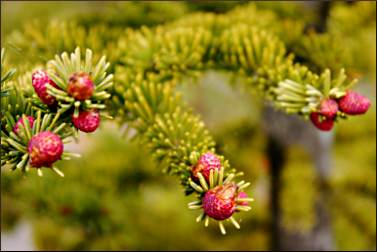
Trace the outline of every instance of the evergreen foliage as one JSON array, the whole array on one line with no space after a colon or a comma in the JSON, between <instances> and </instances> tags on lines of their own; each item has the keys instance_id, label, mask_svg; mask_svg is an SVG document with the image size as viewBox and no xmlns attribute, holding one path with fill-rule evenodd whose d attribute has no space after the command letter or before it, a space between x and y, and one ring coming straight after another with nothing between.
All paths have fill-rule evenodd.
<instances>
[{"instance_id":1,"label":"evergreen foliage","mask_svg":"<svg viewBox=\"0 0 377 252\"><path fill-rule=\"evenodd\" d=\"M31 137L46 129L59 135L65 143L78 135L71 121L72 116L77 116L81 110L102 109L101 116L114 119L121 125L126 124L127 129L136 131L134 137L140 140L141 145L147 148L164 172L177 176L184 189L186 195L194 194L200 202L190 205L191 208L202 208L201 201L205 192L217 183L230 182L234 179L242 176L220 152L213 137L202 120L182 98L183 94L176 87L189 78L195 80L208 70L224 71L232 73L243 82L246 90L255 92L281 111L308 119L311 113L318 112L321 101L327 98L339 99L357 82L352 71L366 64L352 62L358 52L357 46L347 47L357 42L349 37L344 44L338 42L353 28L343 25L351 10L368 11L368 15L355 16L355 27L365 23L370 25L369 19L373 16L373 9L366 4L358 4L353 7L335 6L328 23L328 32L321 34L305 29L314 18L296 20L298 10L281 8L272 13L268 6L258 8L252 3L235 8L225 14L201 13L189 14L182 18L168 23L163 22L177 18L177 13L168 18L156 17L147 22L157 26L139 28L133 21L108 17L106 25L100 24L93 15L77 21L52 21L47 24L35 22L27 24L21 31L14 31L6 41L29 61L23 65L19 57L13 58L14 64L19 64L19 77L9 81L15 70L3 71L3 49L1 55L2 110L1 119L2 140L1 145L1 164L12 169L29 170L27 145ZM35 93L30 82L32 72L45 64L50 77L59 88L47 85L47 93L57 99L58 105L54 108L42 103ZM201 155L208 152L214 153L220 158L222 170L211 175L224 177L207 181L202 177L198 183L192 181L191 172ZM96 88L92 97L83 101L74 100L66 91L71 75L80 72L89 74ZM23 133L20 137L12 131L20 117L26 122L21 128ZM82 199L78 196L78 201L84 201L91 206L97 204L97 199ZM338 110L336 120L348 118L345 113ZM33 116L37 121L31 126L25 116ZM240 190L250 183L236 181ZM76 155L67 153L61 157L67 159ZM136 28L122 28L124 22ZM80 48L86 48L85 57L81 55ZM208 222L203 212L199 219ZM219 222L220 230L225 233L223 223ZM232 217L233 224L239 228L237 221ZM103 53L111 63L106 63L105 56L99 58ZM56 166L51 166L53 170L60 174ZM250 210L248 206L238 210ZM98 216L102 212L89 213ZM181 13L188 11L182 6ZM346 70L342 67L349 67L351 71ZM367 233L375 233L374 229Z\"/></svg>"}]
</instances>

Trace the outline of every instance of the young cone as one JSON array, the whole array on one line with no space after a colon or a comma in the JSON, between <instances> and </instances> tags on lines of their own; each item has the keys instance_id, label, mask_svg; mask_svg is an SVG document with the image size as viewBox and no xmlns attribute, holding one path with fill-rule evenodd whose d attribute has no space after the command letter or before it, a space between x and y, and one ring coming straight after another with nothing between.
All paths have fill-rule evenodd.
<instances>
[{"instance_id":1,"label":"young cone","mask_svg":"<svg viewBox=\"0 0 377 252\"><path fill-rule=\"evenodd\" d=\"M330 131L333 127L334 123L334 119L332 118L328 118L316 112L312 112L310 116L310 118L315 127L323 131Z\"/></svg>"},{"instance_id":2,"label":"young cone","mask_svg":"<svg viewBox=\"0 0 377 252\"><path fill-rule=\"evenodd\" d=\"M100 116L98 110L91 110L89 111L80 111L78 117L74 117L74 115L72 115L72 121L75 127L81 131L88 133L94 132L99 126L100 124Z\"/></svg>"},{"instance_id":3,"label":"young cone","mask_svg":"<svg viewBox=\"0 0 377 252\"><path fill-rule=\"evenodd\" d=\"M24 125L24 121L22 117L21 118L20 117L16 123L13 128L13 132L17 135L20 135L21 133L21 128L20 130L21 125ZM28 116L26 117L29 123L30 127L31 128L32 128L34 123L34 118L32 116Z\"/></svg>"},{"instance_id":4,"label":"young cone","mask_svg":"<svg viewBox=\"0 0 377 252\"><path fill-rule=\"evenodd\" d=\"M93 95L94 89L94 84L92 80L88 74L84 72L78 72L80 73L75 73L70 77L67 89L68 94L77 100L82 101L88 99Z\"/></svg>"},{"instance_id":5,"label":"young cone","mask_svg":"<svg viewBox=\"0 0 377 252\"><path fill-rule=\"evenodd\" d=\"M206 180L207 182L209 181L210 171L213 170L220 170L221 166L221 163L219 158L214 154L210 152L203 154L200 158L197 164L192 169L192 176L195 181L198 181L198 173L200 172Z\"/></svg>"},{"instance_id":6,"label":"young cone","mask_svg":"<svg viewBox=\"0 0 377 252\"><path fill-rule=\"evenodd\" d=\"M208 216L213 218L217 220L223 220L228 218L232 216L236 209L236 200L235 202L237 188L234 183L230 183L225 185L217 186L215 188L208 190L205 194L203 198L203 210Z\"/></svg>"},{"instance_id":7,"label":"young cone","mask_svg":"<svg viewBox=\"0 0 377 252\"><path fill-rule=\"evenodd\" d=\"M321 102L320 107L318 113L319 113L327 118L333 118L335 117L338 110L338 105L336 101L336 100L328 98Z\"/></svg>"},{"instance_id":8,"label":"young cone","mask_svg":"<svg viewBox=\"0 0 377 252\"><path fill-rule=\"evenodd\" d=\"M351 115L356 115L363 114L367 112L371 104L368 98L367 98L356 92L352 91L348 91L345 96L344 96L338 100L340 110L345 113Z\"/></svg>"},{"instance_id":9,"label":"young cone","mask_svg":"<svg viewBox=\"0 0 377 252\"><path fill-rule=\"evenodd\" d=\"M63 152L64 146L61 138L57 135L49 131L43 131L36 135L31 138L28 145L28 150L30 157L30 165L35 168L46 167L51 167L52 164L58 160L60 160Z\"/></svg>"},{"instance_id":10,"label":"young cone","mask_svg":"<svg viewBox=\"0 0 377 252\"><path fill-rule=\"evenodd\" d=\"M47 89L46 85L49 84L54 87L59 89L59 87L51 80L46 72L42 70L36 70L32 75L32 84L35 91L38 96L42 101L44 103L49 106L53 105L57 102L56 101L55 97L52 96L47 93Z\"/></svg>"}]
</instances>

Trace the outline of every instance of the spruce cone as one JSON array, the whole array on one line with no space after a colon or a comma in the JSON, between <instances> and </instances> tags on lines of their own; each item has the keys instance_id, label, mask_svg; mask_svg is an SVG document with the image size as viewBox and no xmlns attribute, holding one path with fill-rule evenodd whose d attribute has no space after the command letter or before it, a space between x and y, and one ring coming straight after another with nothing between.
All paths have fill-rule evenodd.
<instances>
[{"instance_id":1,"label":"spruce cone","mask_svg":"<svg viewBox=\"0 0 377 252\"><path fill-rule=\"evenodd\" d=\"M77 100L81 101L85 100L89 98L93 95L94 90L94 86L93 82L88 74L84 72L78 72L80 73L75 73L70 77L67 90L68 94Z\"/></svg>"},{"instance_id":2,"label":"spruce cone","mask_svg":"<svg viewBox=\"0 0 377 252\"><path fill-rule=\"evenodd\" d=\"M22 117L16 122L16 123L13 128L13 132L17 135L20 135L21 131L19 127L22 125L24 125L24 121ZM31 116L27 116L27 119L29 123L31 129L33 126L34 122L34 118Z\"/></svg>"},{"instance_id":3,"label":"spruce cone","mask_svg":"<svg viewBox=\"0 0 377 252\"><path fill-rule=\"evenodd\" d=\"M368 98L367 98L356 92L350 91L348 91L346 95L339 99L339 102L338 100L340 110L347 114L352 115L357 115L366 113L369 108L371 104Z\"/></svg>"},{"instance_id":4,"label":"spruce cone","mask_svg":"<svg viewBox=\"0 0 377 252\"><path fill-rule=\"evenodd\" d=\"M203 154L200 158L197 164L193 167L192 172L192 176L195 181L198 181L198 173L200 172L206 180L207 182L209 181L210 171L213 170L220 170L221 166L221 163L218 157L214 154L210 152Z\"/></svg>"},{"instance_id":5,"label":"spruce cone","mask_svg":"<svg viewBox=\"0 0 377 252\"><path fill-rule=\"evenodd\" d=\"M310 116L310 118L313 124L319 129L323 131L330 131L333 127L334 123L334 119L332 118L327 118L326 116L320 115L320 114L316 112L312 112Z\"/></svg>"},{"instance_id":6,"label":"spruce cone","mask_svg":"<svg viewBox=\"0 0 377 252\"><path fill-rule=\"evenodd\" d=\"M52 86L56 88L60 88L51 80L46 72L42 70L36 70L32 75L32 84L34 89L38 96L42 101L44 103L49 106L53 105L57 102L56 101L55 97L52 96L47 93L47 89L46 84L50 84Z\"/></svg>"},{"instance_id":7,"label":"spruce cone","mask_svg":"<svg viewBox=\"0 0 377 252\"><path fill-rule=\"evenodd\" d=\"M46 167L51 167L52 164L58 160L60 160L63 152L64 146L61 138L57 135L49 131L43 131L36 135L31 138L28 145L28 150L30 157L30 165L35 168Z\"/></svg>"},{"instance_id":8,"label":"spruce cone","mask_svg":"<svg viewBox=\"0 0 377 252\"><path fill-rule=\"evenodd\" d=\"M88 133L93 132L99 127L100 123L100 116L98 110L92 110L88 111L80 111L78 117L76 117L72 116L72 121L75 127L81 131Z\"/></svg>"},{"instance_id":9,"label":"spruce cone","mask_svg":"<svg viewBox=\"0 0 377 252\"><path fill-rule=\"evenodd\" d=\"M217 220L223 220L228 218L232 216L236 209L236 200L235 202L237 188L234 183L224 185L220 186L216 186L216 187L206 192L203 198L203 207L204 211L208 216L213 218Z\"/></svg>"},{"instance_id":10,"label":"spruce cone","mask_svg":"<svg viewBox=\"0 0 377 252\"><path fill-rule=\"evenodd\" d=\"M338 110L338 105L336 101L336 100L328 98L328 99L323 100L320 105L320 107L318 113L319 113L327 118L333 118L335 117Z\"/></svg>"}]
</instances>

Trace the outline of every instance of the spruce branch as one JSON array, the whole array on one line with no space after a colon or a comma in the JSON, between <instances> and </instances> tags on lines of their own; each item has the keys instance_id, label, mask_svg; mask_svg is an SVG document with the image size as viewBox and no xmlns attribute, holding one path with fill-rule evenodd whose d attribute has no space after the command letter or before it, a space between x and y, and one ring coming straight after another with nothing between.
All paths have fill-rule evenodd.
<instances>
[{"instance_id":1,"label":"spruce branch","mask_svg":"<svg viewBox=\"0 0 377 252\"><path fill-rule=\"evenodd\" d=\"M1 117L2 151L2 165L8 165L13 169L19 168L23 172L28 171L30 167L37 168L39 176L43 174L41 168L46 167L50 168L59 175L64 175L54 164L57 160L70 158L76 155L63 152L64 144L68 142L71 137L77 138L75 127L84 132L93 132L99 125L99 114L96 109L104 109L104 103L111 96L107 91L112 85L112 75L105 72L109 65L103 56L97 64L92 64L92 52L88 48L84 62L81 58L80 51L78 47L69 59L66 52L61 57L56 56L55 60L48 63L50 76L45 71L38 70L33 73L28 72L11 81L12 89L1 101L2 108L7 108ZM77 100L74 95L87 92L88 84L94 91L84 100ZM79 86L71 80L76 73L80 74L78 78ZM57 100L59 104L45 102L51 100L51 97ZM70 92L69 85L73 85L75 93ZM84 81L84 87L81 86Z\"/></svg>"},{"instance_id":2,"label":"spruce branch","mask_svg":"<svg viewBox=\"0 0 377 252\"><path fill-rule=\"evenodd\" d=\"M293 113L308 119L313 113L321 112L321 101L328 99L341 99L346 96L353 82L341 69L338 74L325 68L315 72L304 63L298 63L291 49L303 30L303 24L290 21L279 23L277 17L268 12L260 12L251 4L246 10L237 9L224 15L204 14L196 14L175 22L153 28L129 29L122 33L112 29L107 37L101 38L101 33L91 33L93 41L87 37L87 31L74 24L77 30L69 31L69 39L64 41L65 36L60 36L51 30L52 34L43 34L44 30L32 36L43 50L55 35L62 47L92 44L94 49L111 51L115 45L107 43L109 36L122 34L116 42L114 75L117 83L111 90L113 75L109 73L109 65L103 56L95 66L92 61L92 52L87 49L84 60L78 47L71 55L65 52L48 63L48 75L53 82L43 80L45 75L41 72L42 86L46 88L46 94L37 93L39 97L50 96L58 102L55 108L48 104L41 104L36 95L18 89L4 102L10 111L4 119L6 126L2 127L2 148L6 154L1 162L22 170L27 170L31 153L28 150L32 137L44 130L59 134L64 142L66 137L73 135L71 118L77 128L75 121L83 110L106 109L115 117L137 131L137 136L169 174L176 175L180 180L186 194L196 194L198 200L191 204L189 208L204 209L205 213L200 215L197 220L204 220L206 227L210 217L218 222L221 232L225 234L224 219L230 220L237 229L239 225L232 215L236 212L251 209L245 203L252 201L248 197L244 199L237 197L239 193L251 183L242 181L234 183L233 178L243 175L234 169L224 157L216 153L216 145L209 132L198 116L194 115L175 88L187 76L196 78L203 72L210 69L233 71L241 77L248 88L260 91L260 95L287 113ZM224 193L235 207L229 212L215 212L210 203L206 204L206 197L216 200L217 192ZM77 78L86 83L92 81L94 85L94 91L87 97L86 93L70 91L71 82ZM22 122L18 136L13 130L20 118ZM37 118L32 128L27 116L33 116ZM18 34L20 41L25 43L25 36ZM55 24L46 29L56 29L59 25ZM48 167L60 174L54 165ZM282 39L285 34L294 34L286 39ZM69 155L63 154L62 159L69 159ZM268 29L277 22L276 29ZM207 154L212 161L207 163ZM337 118L345 118L344 113ZM204 171L210 172L207 178ZM320 116L319 123L324 120Z\"/></svg>"},{"instance_id":3,"label":"spruce branch","mask_svg":"<svg viewBox=\"0 0 377 252\"><path fill-rule=\"evenodd\" d=\"M121 49L120 64L115 70L115 75L121 85L115 86L115 93L113 98L115 113L119 112L123 119L135 128L156 159L164 165L165 171L179 176L187 194L194 193L201 195L209 188L204 179L200 177L200 185L191 180L193 170L197 164L191 162L199 152L199 157L208 151L214 152L215 144L203 128L203 124L192 116L187 106L183 105L174 89L184 76L197 76L202 72L211 68L235 71L245 79L245 84L252 89L257 89L278 108L288 113L293 113L307 118L314 112L319 112L321 101L327 98L342 98L354 82L349 80L342 69L339 74L332 76L331 71L327 69L318 74L313 72L307 67L295 62L294 55L288 53L283 41L277 36L257 24L248 25L234 20L239 20L233 12L223 16L209 15L200 15L205 17L202 23L197 16L153 29L144 28L138 31L130 30L126 32L126 36L118 42ZM232 177L229 166L226 166L226 181ZM240 189L250 184L245 182L240 182ZM221 231L224 232L223 223L219 222ZM191 205L193 209L201 205ZM126 109L119 109L122 105ZM218 176L224 176L221 172ZM245 209L240 205L239 209ZM203 219L202 215L197 219Z\"/></svg>"},{"instance_id":4,"label":"spruce branch","mask_svg":"<svg viewBox=\"0 0 377 252\"><path fill-rule=\"evenodd\" d=\"M74 135L73 129L64 123L58 123L59 114L45 114L42 116L41 110L36 112L32 112L27 115L23 114L17 117L12 116L10 112L6 112L4 117L6 122L5 126L1 130L2 141L1 148L1 157L2 165L8 165L10 169L14 170L18 169L24 172L28 172L32 168L36 168L40 177L42 174L41 168L45 167L50 168L55 172L61 176L64 176L63 173L54 166L37 165L33 165L33 155L38 155L41 153L35 154L33 152L33 146L31 143L36 136L40 136L40 133L52 133L59 136L60 138L64 140ZM64 152L63 157L69 156L69 152Z\"/></svg>"},{"instance_id":5,"label":"spruce branch","mask_svg":"<svg viewBox=\"0 0 377 252\"><path fill-rule=\"evenodd\" d=\"M106 72L110 64L106 60L104 55L94 66L92 60L92 51L88 49L86 50L85 59L81 59L81 54L80 49L78 46L70 56L65 52L61 54L61 56L56 55L54 60L48 61L48 70L50 78L56 83L57 87L47 84L47 93L57 99L59 104L58 110L62 114L70 110L74 110L75 115L79 113L79 110L104 109L106 105L102 102L109 98L111 94L105 91L112 87L113 83L112 81L113 75ZM89 98L81 99L73 97L75 93L70 93L69 86L72 79L75 74L82 74L80 73L86 74L89 76L94 85L94 91Z\"/></svg>"},{"instance_id":6,"label":"spruce branch","mask_svg":"<svg viewBox=\"0 0 377 252\"><path fill-rule=\"evenodd\" d=\"M11 88L5 85L7 81L8 81L12 78L16 71L16 70L12 68L12 69L5 70L5 50L3 47L1 50L1 91L0 96L3 97L8 95L8 93L9 89Z\"/></svg>"},{"instance_id":7,"label":"spruce branch","mask_svg":"<svg viewBox=\"0 0 377 252\"><path fill-rule=\"evenodd\" d=\"M123 72L125 68L132 68L134 64L142 76L154 75L161 80L180 80L184 76L191 75L195 77L205 70L211 68L237 71L251 89L257 89L278 108L282 109L287 113L294 113L309 119L310 113L318 111L321 101L328 98L341 98L356 80L349 80L342 68L337 76L331 77L331 71L326 69L318 74L311 71L307 67L294 62L294 54L288 54L283 42L278 37L262 28L258 23L251 26L240 22L235 24L233 19L239 20L239 15L235 16L234 11L224 16L206 15L203 24L199 24L198 17L194 15L192 20L188 18L166 26L153 29L144 28L140 31L129 31L126 37L120 41L122 55L120 59L122 65L117 72ZM200 26L195 28L195 34L192 29L193 24ZM115 99L119 101L126 99L120 97ZM127 70L126 74L133 71Z\"/></svg>"}]
</instances>

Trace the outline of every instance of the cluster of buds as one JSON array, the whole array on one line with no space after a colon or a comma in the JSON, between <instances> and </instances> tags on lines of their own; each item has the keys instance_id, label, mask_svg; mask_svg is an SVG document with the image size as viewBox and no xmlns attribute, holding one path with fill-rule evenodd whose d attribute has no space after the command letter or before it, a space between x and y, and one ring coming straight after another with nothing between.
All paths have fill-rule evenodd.
<instances>
[{"instance_id":1,"label":"cluster of buds","mask_svg":"<svg viewBox=\"0 0 377 252\"><path fill-rule=\"evenodd\" d=\"M232 181L235 177L242 175L242 172L237 174L231 173L225 176L224 172L224 168L221 164L220 160L214 153L209 152L202 155L197 162L192 168L191 173L192 175L189 181L190 186L199 193L199 197L197 201L192 202L188 205L190 209L202 209L203 212L196 218L197 222L204 221L205 226L208 226L210 218L217 221L222 234L227 234L223 222L223 221L227 220L232 222L237 229L241 228L239 224L233 216L235 212L250 210L249 202L253 201L243 190L251 184L244 181L236 183Z\"/></svg>"},{"instance_id":2,"label":"cluster of buds","mask_svg":"<svg viewBox=\"0 0 377 252\"><path fill-rule=\"evenodd\" d=\"M352 91L348 91L345 95L337 99L333 98L327 98L322 100L317 111L311 113L310 118L313 124L319 129L325 131L329 131L333 128L335 120L338 114L354 115L358 115L363 114L367 112L371 104L369 100L365 97L356 92Z\"/></svg>"},{"instance_id":3,"label":"cluster of buds","mask_svg":"<svg viewBox=\"0 0 377 252\"><path fill-rule=\"evenodd\" d=\"M28 142L27 150L29 157L29 163L31 167L38 168L38 173L41 174L41 167L51 167L56 161L60 160L64 149L64 144L59 136L50 131L43 131L31 137ZM51 78L45 70L37 70L32 75L32 84L36 93L42 102L52 109L58 106L59 93L49 91L53 88L62 92L62 89ZM79 101L83 101L91 98L95 88L92 80L89 74L82 72L74 73L69 79L66 91L71 98ZM80 110L77 114L72 111L71 120L73 125L79 130L88 133L93 132L100 126L100 116L97 109L93 109L89 110ZM19 127L24 124L23 118L20 118L15 125L12 131L18 135L23 134ZM26 117L31 128L33 128L34 121L35 119L31 116ZM55 171L62 176L62 173L54 167Z\"/></svg>"},{"instance_id":4,"label":"cluster of buds","mask_svg":"<svg viewBox=\"0 0 377 252\"><path fill-rule=\"evenodd\" d=\"M28 99L21 102L7 101L10 108L16 108L2 114L6 123L2 125L1 154L1 165L8 165L11 170L18 169L25 173L31 168L35 168L41 177L43 168L50 168L63 177L63 173L54 165L58 160L70 159L79 155L64 151L64 144L68 142L72 136L77 136L77 130L87 133L94 132L99 127L101 120L99 110L106 107L104 101L112 96L107 91L113 84L113 75L106 72L110 64L106 60L105 55L94 65L92 59L92 51L87 49L83 60L81 56L80 49L76 48L74 52L69 55L65 52L60 55L56 55L54 60L49 61L46 68L34 71L31 75L31 83L35 92L34 97L37 99ZM18 114L22 105L23 114ZM35 111L35 104L39 109Z\"/></svg>"},{"instance_id":5,"label":"cluster of buds","mask_svg":"<svg viewBox=\"0 0 377 252\"><path fill-rule=\"evenodd\" d=\"M105 55L100 59L96 65L92 65L92 52L88 49L86 50L85 59L82 60L80 49L76 48L70 56L65 52L48 63L48 71L42 70L35 71L32 75L32 84L36 93L40 99L42 103L46 104L49 108L56 111L65 117L68 114L73 125L79 130L87 133L94 132L100 125L100 110L106 107L103 101L107 99L111 96L107 91L113 84L113 75L106 72L110 64L106 60Z\"/></svg>"},{"instance_id":6,"label":"cluster of buds","mask_svg":"<svg viewBox=\"0 0 377 252\"><path fill-rule=\"evenodd\" d=\"M55 60L49 61L46 70L40 69L31 73L31 83L34 89L36 99L29 99L25 104L24 114L20 115L17 111L4 113L4 119L6 123L2 129L2 141L1 164L7 164L12 169L20 169L24 172L31 168L36 168L39 175L42 175L42 167L50 168L60 175L64 175L53 165L59 160L71 158L78 155L65 152L64 147L68 137L77 136L77 130L87 133L96 131L100 124L100 115L99 110L105 108L104 100L108 99L111 95L107 91L113 84L113 75L106 72L110 64L106 60L104 55L95 66L92 62L92 51L87 48L84 61L82 60L80 49L76 48L75 52L70 54L70 58L65 51L61 56L56 55ZM41 106L35 114L33 105Z\"/></svg>"},{"instance_id":7,"label":"cluster of buds","mask_svg":"<svg viewBox=\"0 0 377 252\"><path fill-rule=\"evenodd\" d=\"M10 164L12 169L20 169L23 171L28 171L30 167L37 169L38 175L43 176L41 168L46 167L51 169L59 175L64 177L64 175L58 168L54 166L54 163L62 159L69 159L72 157L77 157L78 155L64 151L64 143L67 137L71 136L72 127L66 127L67 123L57 123L60 115L58 112L54 117L52 114L45 114L42 117L42 112L38 111L36 115L23 115L18 118L14 118L8 113L5 114L6 119L9 124L7 124L6 128L9 133L2 140L2 146L4 153L2 153L2 164Z\"/></svg>"},{"instance_id":8,"label":"cluster of buds","mask_svg":"<svg viewBox=\"0 0 377 252\"><path fill-rule=\"evenodd\" d=\"M69 80L66 91L72 99L79 101L83 101L88 99L92 97L94 89L94 85L89 74L82 72L77 73L73 73ZM49 86L61 91L61 90L56 84L49 76L46 71L38 70L33 73L32 78L32 84L36 93L43 103L51 107L57 107L57 99L58 95L54 95L54 93L48 91L48 84ZM77 113L72 112L72 122L75 127L79 130L87 133L96 131L100 124L100 117L99 113L97 109L92 109L90 110L81 110Z\"/></svg>"}]
</instances>

